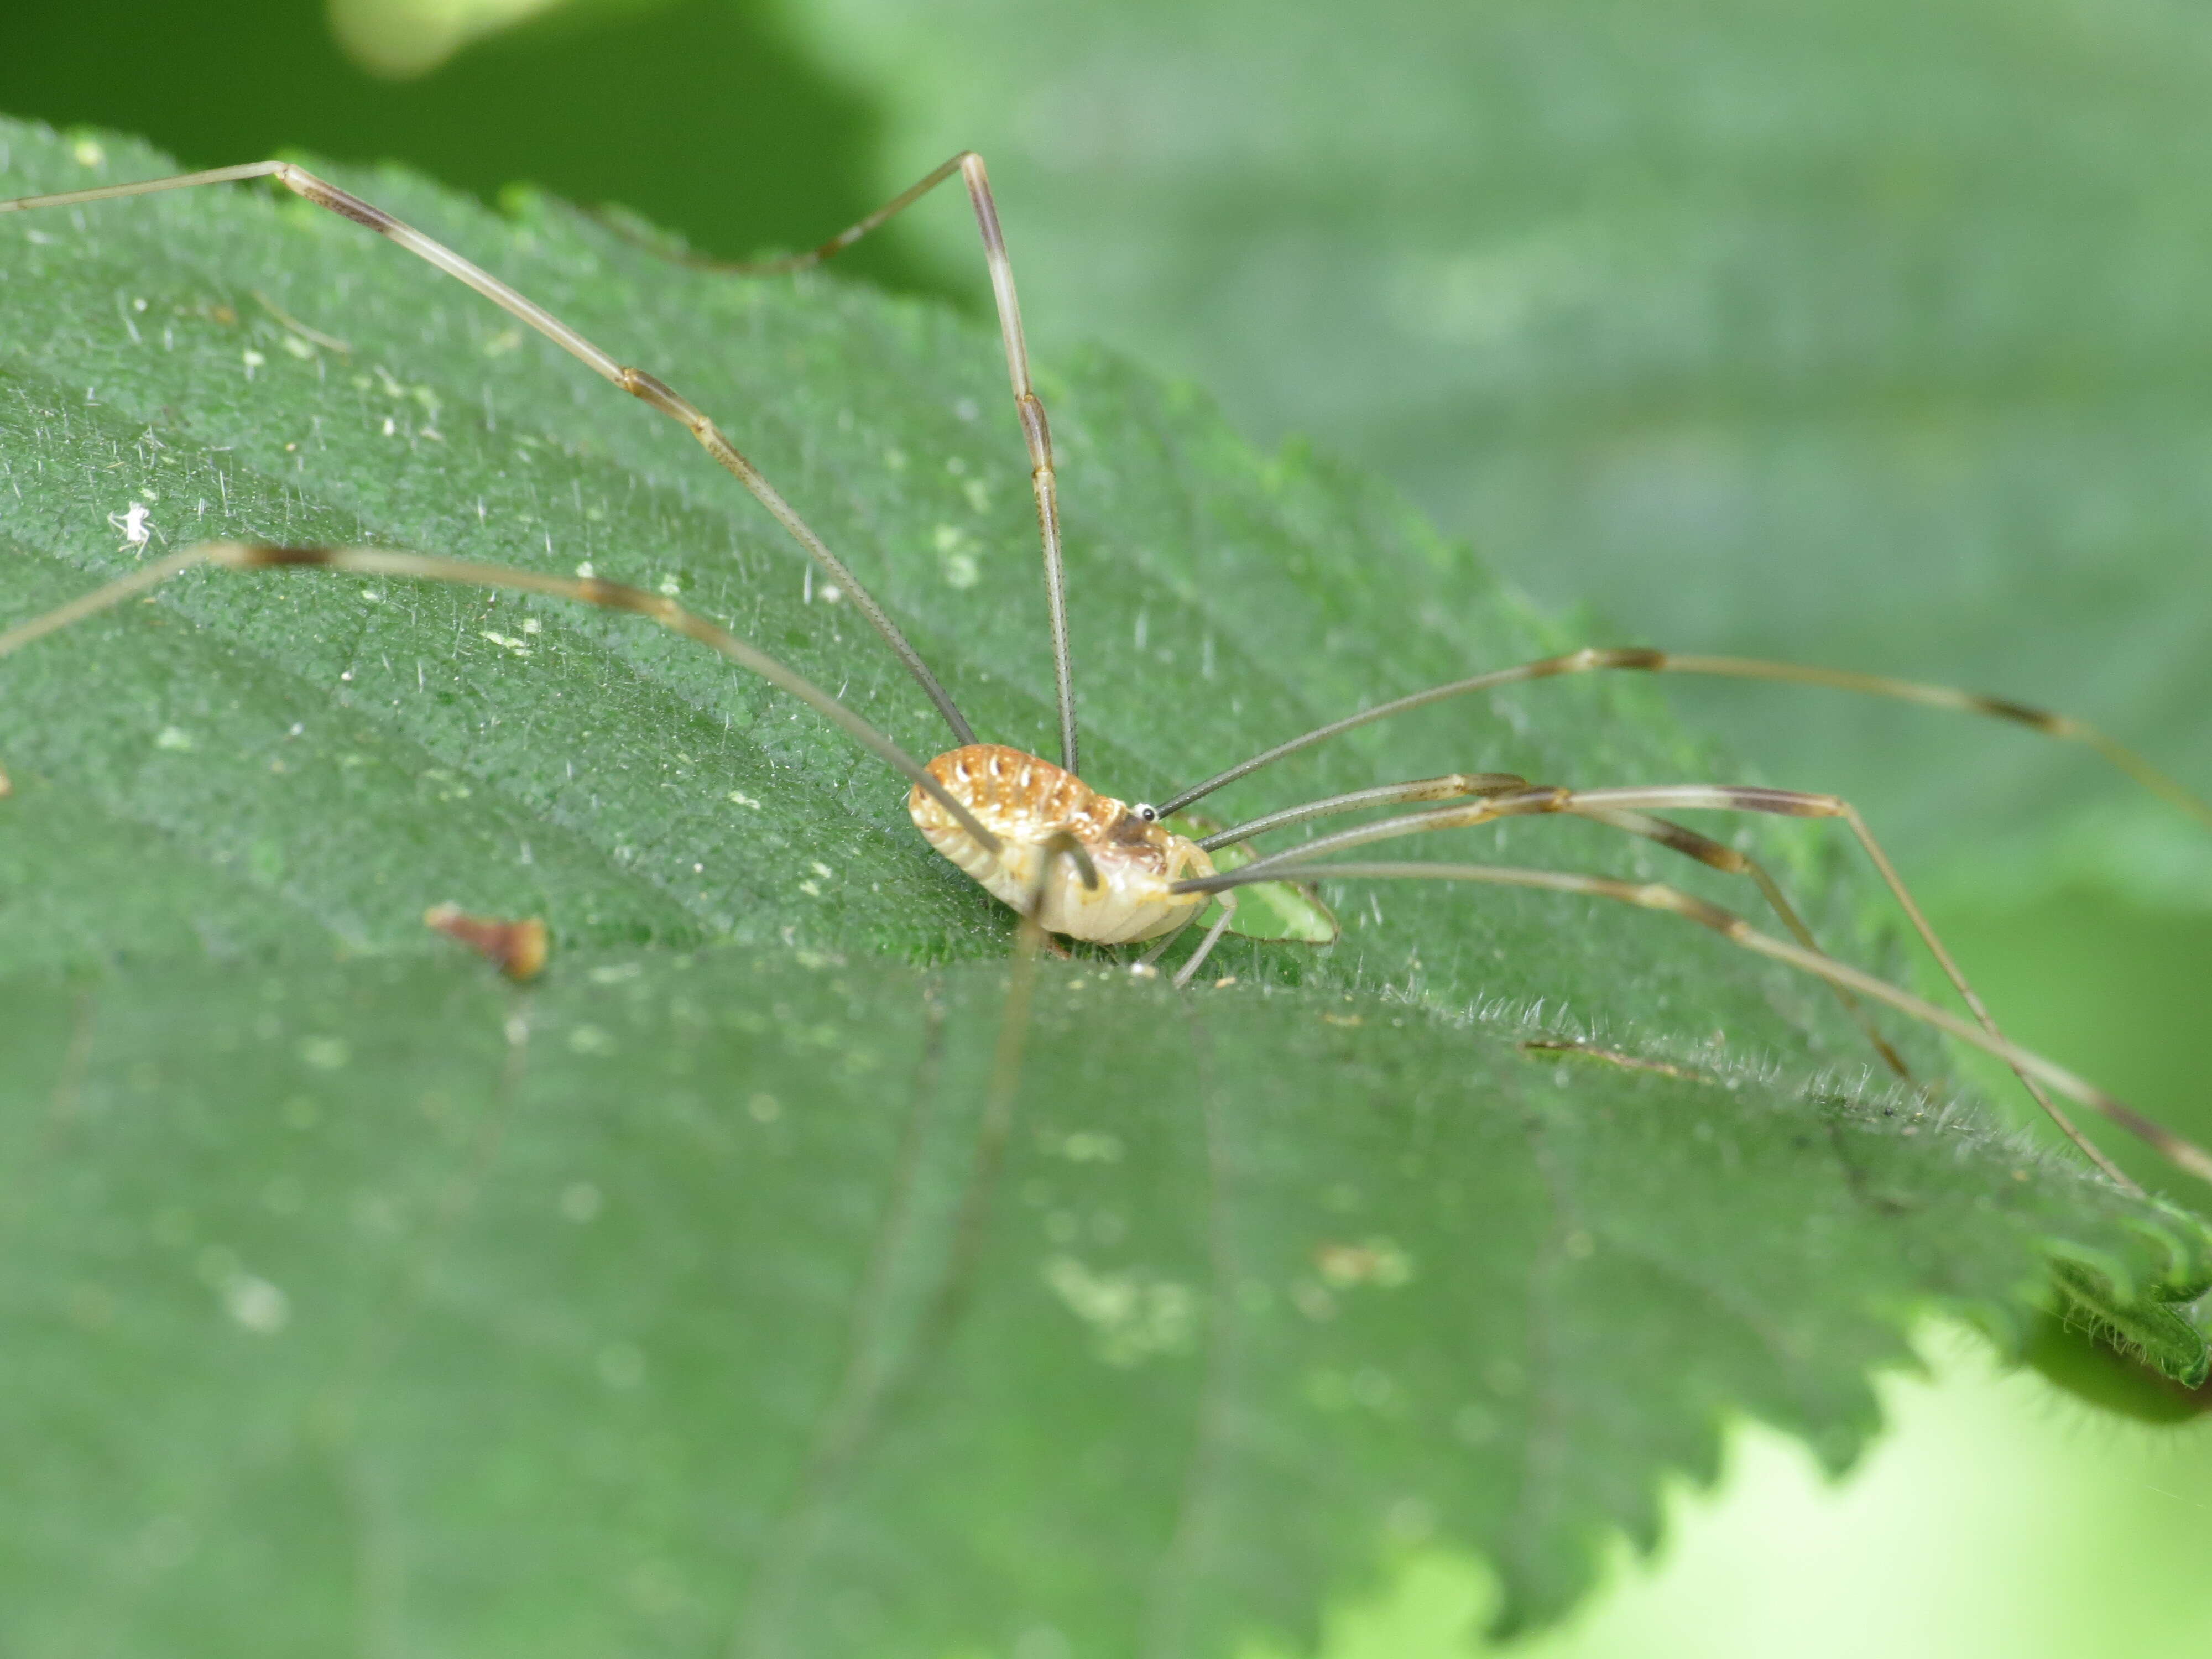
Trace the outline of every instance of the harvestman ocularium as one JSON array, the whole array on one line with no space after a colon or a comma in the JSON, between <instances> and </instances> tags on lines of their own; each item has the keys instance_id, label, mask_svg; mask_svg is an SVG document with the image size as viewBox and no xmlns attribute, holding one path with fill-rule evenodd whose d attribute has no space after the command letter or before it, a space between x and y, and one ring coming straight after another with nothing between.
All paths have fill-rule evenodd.
<instances>
[{"instance_id":1,"label":"harvestman ocularium","mask_svg":"<svg viewBox=\"0 0 2212 1659\"><path fill-rule=\"evenodd\" d=\"M958 745L922 765L842 703L744 640L657 594L590 577L574 579L399 550L210 542L181 550L0 635L0 657L202 564L236 569L299 565L532 592L635 613L708 646L811 707L910 781L909 813L933 847L1023 916L1021 961L1050 933L1105 945L1158 941L1137 966L1146 970L1218 894L1224 910L1174 976L1186 987L1234 919L1236 889L1261 881L1418 878L1509 885L1591 896L1672 914L1826 982L1866 1027L1883 1060L1902 1076L1903 1063L1874 1030L1856 999L1880 1002L2004 1060L2063 1131L2116 1182L2127 1179L2076 1131L2047 1090L2100 1112L2198 1176L2212 1182L2212 1158L2075 1075L2006 1039L1938 939L1857 810L1837 796L1711 784L1571 789L1496 774L1456 774L1380 786L1289 807L1195 840L1174 832L1164 820L1227 784L1338 733L1419 707L1520 682L1600 671L1682 673L1820 685L2006 720L2093 747L2136 780L2209 824L2212 811L2130 751L2078 720L1950 689L1762 660L1595 648L1474 675L1357 712L1243 761L1153 806L1099 795L1081 781L1055 472L1048 424L1031 380L1012 273L981 158L966 152L811 252L745 269L756 274L793 270L826 260L957 174L964 181L981 229L1017 410L1028 448L1041 539L1060 724L1060 763L979 740L953 700L881 605L704 413L654 375L623 364L555 316L447 246L290 162L268 161L0 202L0 214L264 179L380 234L464 283L631 395L676 420L759 501L877 629L945 721ZM1909 921L1975 1016L1973 1024L1822 953L1768 872L1741 852L1653 814L1688 809L1844 820ZM1796 942L1759 933L1736 915L1664 884L1539 869L1452 863L1315 862L1317 855L1429 831L1553 813L1594 821L1753 882ZM1210 851L1337 813L1437 800L1458 800L1323 836L1225 872L1215 870ZM1026 975L1009 1000L1001 1056L1016 1055L1026 1003Z\"/></svg>"}]
</instances>

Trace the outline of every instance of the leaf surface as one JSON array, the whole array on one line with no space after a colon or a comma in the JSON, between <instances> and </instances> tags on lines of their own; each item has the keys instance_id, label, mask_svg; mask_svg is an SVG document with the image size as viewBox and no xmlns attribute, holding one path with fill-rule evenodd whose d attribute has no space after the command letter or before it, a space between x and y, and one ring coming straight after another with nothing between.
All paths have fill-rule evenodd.
<instances>
[{"instance_id":1,"label":"leaf surface","mask_svg":"<svg viewBox=\"0 0 2212 1659\"><path fill-rule=\"evenodd\" d=\"M1001 1146L985 1113L1012 934L1006 915L913 836L899 781L781 697L635 618L464 591L284 572L199 574L0 663L11 799L0 810L0 1101L11 1391L3 1628L26 1649L270 1654L357 1638L409 1650L1220 1653L1255 1630L1307 1631L1320 1599L1413 1538L1470 1547L1497 1565L1510 1626L1556 1618L1587 1586L1607 1530L1650 1541L1662 1476L1711 1477L1725 1416L1754 1412L1845 1465L1876 1425L1868 1368L1905 1361L1910 1322L1943 1308L2014 1342L2053 1298L2050 1265L2177 1351L2170 1309L2212 1279L2212 1239L2183 1212L2129 1200L1948 1103L1870 1082L1863 1039L1820 990L1665 919L1516 893L1323 886L1346 931L1328 950L1229 941L1213 987L1181 996L1092 957L1044 964L1015 1115ZM129 568L134 501L160 550L213 534L413 547L659 587L781 654L921 755L947 741L887 653L679 431L358 228L288 200L202 191L0 224L0 553L11 621ZM1194 393L1092 352L1046 365L1064 465L1090 781L1146 799L1361 702L1572 643L1365 477L1296 450L1255 453ZM822 280L789 288L674 270L536 199L501 220L399 174L346 179L702 403L904 620L986 736L1037 748L1053 724L1025 480L994 339L950 313ZM1449 768L1571 781L1691 781L1723 764L1632 686L1583 682L1375 726L1225 795L1223 816ZM1832 847L1753 835L1832 948L1894 969L1897 947ZM539 987L510 988L421 925L442 901L552 924L556 959ZM1655 848L1552 821L1459 841L1461 854L1678 879ZM9 192L165 171L159 156L9 127Z\"/></svg>"}]
</instances>

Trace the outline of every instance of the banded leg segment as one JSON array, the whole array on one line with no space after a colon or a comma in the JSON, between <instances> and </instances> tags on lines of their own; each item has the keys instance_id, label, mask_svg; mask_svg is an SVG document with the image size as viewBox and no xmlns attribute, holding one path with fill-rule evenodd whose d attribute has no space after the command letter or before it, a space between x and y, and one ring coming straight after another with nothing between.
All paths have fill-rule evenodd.
<instances>
[{"instance_id":1,"label":"banded leg segment","mask_svg":"<svg viewBox=\"0 0 2212 1659\"><path fill-rule=\"evenodd\" d=\"M180 550L0 635L0 658L86 617L112 607L202 563L234 570L308 567L537 593L640 615L676 633L700 642L811 707L867 750L932 795L978 844L995 854L1001 842L920 763L836 698L748 641L655 593L599 579L563 577L517 568L384 549L285 546L215 541Z\"/></svg>"},{"instance_id":2,"label":"banded leg segment","mask_svg":"<svg viewBox=\"0 0 2212 1659\"><path fill-rule=\"evenodd\" d=\"M1217 892L1255 880L1423 879L1470 882L1593 896L1676 915L1717 933L1731 943L1875 1001L1996 1056L2010 1066L2133 1133L2180 1169L2212 1184L2212 1154L2147 1118L2121 1100L2051 1060L1843 962L1759 932L1734 913L1661 884L1637 883L1572 872L1494 866L1385 862L1310 863L1293 861L1255 876L1256 865L1176 884L1180 891ZM2100 1158L2099 1165L2125 1189L2135 1192L2135 1184Z\"/></svg>"},{"instance_id":3,"label":"banded leg segment","mask_svg":"<svg viewBox=\"0 0 2212 1659\"><path fill-rule=\"evenodd\" d=\"M1196 844L1207 852L1322 817L1386 805L1473 796L1491 798L1512 794L1529 787L1526 779L1517 775L1494 773L1448 775L1346 793L1272 812L1199 839Z\"/></svg>"},{"instance_id":4,"label":"banded leg segment","mask_svg":"<svg viewBox=\"0 0 2212 1659\"><path fill-rule=\"evenodd\" d=\"M1199 845L1208 850L1325 816L1405 802L1472 795L1496 799L1527 791L1526 780L1504 774L1456 774L1333 796L1271 813L1203 839ZM1807 950L1820 950L1818 943L1779 885L1761 864L1737 850L1671 822L1645 814L1569 803L1557 809L1647 839L1720 871L1751 878L1788 930ZM1833 987L1839 1004L1863 1031L1883 1061L1897 1076L1910 1079L1909 1067L1850 992Z\"/></svg>"},{"instance_id":5,"label":"banded leg segment","mask_svg":"<svg viewBox=\"0 0 2212 1659\"><path fill-rule=\"evenodd\" d=\"M0 214L89 204L212 185L270 179L304 199L377 233L468 287L550 340L626 392L682 424L716 462L732 473L858 607L908 671L963 745L975 742L974 732L951 697L877 599L754 465L701 410L655 376L620 362L544 308L445 245L291 162L269 161L154 179L0 201Z\"/></svg>"},{"instance_id":6,"label":"banded leg segment","mask_svg":"<svg viewBox=\"0 0 2212 1659\"><path fill-rule=\"evenodd\" d=\"M1733 848L1670 821L1646 814L1586 806L1569 809L1575 815L1653 842L1721 872L1749 878L1795 939L1806 950L1826 955L1781 887L1762 864ZM1910 1080L1911 1073L1903 1058L1883 1035L1859 1000L1844 987L1830 985L1839 1005L1859 1027L1887 1068L1900 1079Z\"/></svg>"},{"instance_id":7,"label":"banded leg segment","mask_svg":"<svg viewBox=\"0 0 2212 1659\"><path fill-rule=\"evenodd\" d=\"M1261 871L1280 879L1285 866L1320 854L1435 830L1467 827L1510 817L1565 813L1598 818L1634 817L1655 811L1711 810L1796 817L1838 818L1846 823L1913 928L1986 1033L2003 1042L1996 1023L1936 932L1861 813L1840 797L1745 786L1688 785L1571 790L1551 787L1391 818L1318 838L1297 849L1255 861L1236 873ZM2125 1178L2085 1137L2031 1073L2014 1069L2038 1104L2089 1158L2117 1180ZM1675 848L1704 858L1690 843L1732 851L1654 818L1650 824L1686 839ZM1794 928L1808 949L1816 949L1801 925ZM1666 832L1651 838L1676 846Z\"/></svg>"},{"instance_id":8,"label":"banded leg segment","mask_svg":"<svg viewBox=\"0 0 2212 1659\"><path fill-rule=\"evenodd\" d=\"M1040 530L1060 728L1061 768L1078 773L1078 736L1054 457L1045 410L1035 390L1015 282L995 202L982 158L972 150L952 157L876 210L811 251L784 258L738 264L712 262L712 269L752 275L790 273L813 267L844 251L958 173L967 188L987 260L1015 404L1031 465L1032 488Z\"/></svg>"},{"instance_id":9,"label":"banded leg segment","mask_svg":"<svg viewBox=\"0 0 2212 1659\"><path fill-rule=\"evenodd\" d=\"M1279 744L1176 794L1159 806L1163 813L1177 811L1231 782L1315 744L1370 723L1450 699L1533 681L1610 670L1736 678L1826 687L2021 724L2058 739L2082 744L2179 810L2212 828L2212 806L2126 747L2084 721L2006 700L1941 686L1842 671L1749 659L1670 653L1648 648L1589 648L1455 680L1370 708Z\"/></svg>"}]
</instances>

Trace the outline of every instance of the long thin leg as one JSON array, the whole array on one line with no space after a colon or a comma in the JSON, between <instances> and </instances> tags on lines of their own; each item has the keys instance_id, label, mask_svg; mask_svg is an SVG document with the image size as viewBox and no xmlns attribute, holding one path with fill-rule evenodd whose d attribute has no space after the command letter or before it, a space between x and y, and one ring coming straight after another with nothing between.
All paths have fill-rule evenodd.
<instances>
[{"instance_id":1,"label":"long thin leg","mask_svg":"<svg viewBox=\"0 0 2212 1659\"><path fill-rule=\"evenodd\" d=\"M1224 914L1207 931L1192 956L1173 976L1172 984L1179 989L1188 986L1233 921L1236 908L1234 890L1224 890L1220 896L1224 908Z\"/></svg>"},{"instance_id":2,"label":"long thin leg","mask_svg":"<svg viewBox=\"0 0 2212 1659\"><path fill-rule=\"evenodd\" d=\"M1733 848L1670 821L1646 814L1583 806L1567 809L1575 815L1650 841L1723 872L1747 878L1758 888L1772 911L1804 949L1827 955L1781 887L1762 864ZM1844 1012L1857 1024L1886 1066L1901 1079L1911 1080L1911 1073L1903 1058L1884 1036L1857 998L1844 987L1830 986ZM2085 1148L2094 1160L2099 1157L2094 1148ZM2045 1110L2056 1110L2045 1102Z\"/></svg>"},{"instance_id":3,"label":"long thin leg","mask_svg":"<svg viewBox=\"0 0 2212 1659\"><path fill-rule=\"evenodd\" d=\"M1556 871L1460 864L1355 863L1294 864L1255 877L1255 866L1176 884L1178 891L1217 892L1255 880L1428 879L1473 882L1595 896L1678 915L1717 933L1730 942L1883 1004L1994 1055L2136 1135L2186 1172L2212 1183L2212 1155L2159 1125L2066 1068L1844 963L1760 933L1735 914L1661 884L1642 884ZM2117 1175L2114 1178L2131 1191L2135 1184Z\"/></svg>"},{"instance_id":4,"label":"long thin leg","mask_svg":"<svg viewBox=\"0 0 2212 1659\"><path fill-rule=\"evenodd\" d=\"M1369 788L1325 798L1270 813L1200 838L1195 843L1208 853L1264 834L1322 817L1385 805L1473 796L1486 797L1509 794L1528 788L1527 779L1516 775L1493 773L1454 774Z\"/></svg>"},{"instance_id":5,"label":"long thin leg","mask_svg":"<svg viewBox=\"0 0 2212 1659\"><path fill-rule=\"evenodd\" d=\"M1294 806L1197 839L1195 844L1208 853L1256 836L1324 816L1409 802L1509 793L1528 788L1527 780L1516 774L1452 774L1352 792ZM1176 975L1175 984L1185 985L1231 924L1227 914L1209 930L1192 959ZM1194 909L1176 929L1159 939L1140 958L1138 965L1147 969L1158 963L1200 914Z\"/></svg>"},{"instance_id":6,"label":"long thin leg","mask_svg":"<svg viewBox=\"0 0 2212 1659\"><path fill-rule=\"evenodd\" d=\"M1600 671L1632 671L1741 678L1821 686L2012 721L2060 739L2081 743L2179 809L2212 827L2212 807L2132 750L2083 721L2005 700L1943 687L1841 671L1746 659L1677 654L1639 648L1589 648L1454 681L1368 708L1295 737L1176 794L1158 807L1164 814L1181 811L1209 793L1294 753L1359 726L1443 701L1516 684Z\"/></svg>"},{"instance_id":7,"label":"long thin leg","mask_svg":"<svg viewBox=\"0 0 2212 1659\"><path fill-rule=\"evenodd\" d=\"M1846 822L1914 929L1987 1033L2002 1040L1994 1018L1940 939L1863 817L1850 803L1838 797L1760 787L1692 785L1577 790L1539 788L1462 807L1449 807L1388 819L1318 838L1295 850L1243 866L1238 874L1258 869L1279 875L1285 862L1427 830L1465 827L1507 817L1581 811L1585 815L1651 811L1717 810L1796 817L1834 817ZM2118 1172L2085 1138L2029 1072L2020 1072L2021 1079L2044 1111L2093 1160L2117 1177Z\"/></svg>"},{"instance_id":8,"label":"long thin leg","mask_svg":"<svg viewBox=\"0 0 2212 1659\"><path fill-rule=\"evenodd\" d=\"M1194 907L1173 930L1161 936L1147 949L1133 967L1142 969L1151 969L1165 956L1170 950L1196 921L1204 907Z\"/></svg>"},{"instance_id":9,"label":"long thin leg","mask_svg":"<svg viewBox=\"0 0 2212 1659\"><path fill-rule=\"evenodd\" d=\"M599 579L567 577L403 551L363 548L295 547L215 541L180 550L0 635L0 656L122 602L201 563L239 571L278 567L308 567L449 582L474 586L539 593L638 615L703 644L810 706L860 744L931 794L977 843L995 853L1002 844L927 769L849 708L746 641L654 593Z\"/></svg>"},{"instance_id":10,"label":"long thin leg","mask_svg":"<svg viewBox=\"0 0 2212 1659\"><path fill-rule=\"evenodd\" d=\"M964 1206L955 1254L957 1266L972 1255L988 1183L984 1172L994 1171L1010 1124L1019 1082L1039 954L1052 942L1042 919L1048 893L1059 861L1067 860L1087 889L1096 890L1100 881L1094 862L1078 836L1061 829L1048 835L1042 843L1037 872L1027 905L1021 910L1006 999L1003 1007L977 1152L978 1179L970 1184L969 1204ZM959 1282L964 1272L948 1272L947 1285Z\"/></svg>"},{"instance_id":11,"label":"long thin leg","mask_svg":"<svg viewBox=\"0 0 2212 1659\"><path fill-rule=\"evenodd\" d=\"M740 482L867 617L943 716L961 744L974 744L975 734L944 687L878 601L797 513L702 411L652 374L622 363L538 305L442 244L370 204L289 162L270 161L165 178L0 201L0 214L93 203L199 186L270 178L301 198L382 235L460 282L548 338L613 384L684 426L708 453Z\"/></svg>"},{"instance_id":12,"label":"long thin leg","mask_svg":"<svg viewBox=\"0 0 2212 1659\"><path fill-rule=\"evenodd\" d=\"M1340 794L1273 812L1204 838L1198 844L1206 851L1326 816L1411 801L1474 795L1494 798L1527 790L1526 780L1503 774L1457 774ZM1570 805L1559 809L1654 842L1720 871L1751 878L1789 931L1808 949L1819 950L1819 943L1765 866L1735 849L1668 821L1644 814ZM1832 988L1844 1010L1858 1024L1885 1064L1899 1078L1910 1078L1910 1070L1857 1000L1842 988Z\"/></svg>"},{"instance_id":13,"label":"long thin leg","mask_svg":"<svg viewBox=\"0 0 2212 1659\"><path fill-rule=\"evenodd\" d=\"M981 1246L992 1190L1011 1130L1025 1049L1039 955L1049 939L1042 920L1047 895L1059 861L1067 860L1086 887L1095 890L1100 881L1094 864L1078 836L1065 830L1053 832L1042 843L1037 873L1027 906L1022 910L983 1113L979 1127L973 1173L955 1230L955 1243L940 1293L925 1328L925 1341L938 1340L954 1321Z\"/></svg>"},{"instance_id":14,"label":"long thin leg","mask_svg":"<svg viewBox=\"0 0 2212 1659\"><path fill-rule=\"evenodd\" d=\"M1022 909L986 1092L945 1267L918 1325L915 1338L898 1370L848 1394L854 1409L838 1412L828 1425L836 1432L818 1438L799 1491L817 1495L881 1428L911 1401L913 1389L961 1320L987 1238L990 1213L1014 1124L1040 954L1050 941L1041 916L1057 862L1066 859L1087 888L1098 884L1095 865L1078 836L1063 830L1046 838L1028 903ZM773 1604L757 1595L728 1650L731 1655L770 1651L772 1620L760 1610ZM788 1558L773 1563L761 1580L780 1593L789 1588Z\"/></svg>"},{"instance_id":15,"label":"long thin leg","mask_svg":"<svg viewBox=\"0 0 2212 1659\"><path fill-rule=\"evenodd\" d=\"M821 264L863 239L957 173L965 183L979 228L990 276L1014 400L1031 465L1033 493L1039 522L1060 726L1061 765L1069 773L1079 773L1077 728L1054 459L1045 410L1035 392L1015 283L995 203L981 155L963 150L856 223L808 252L781 259L734 264L715 262L714 269L758 275L794 272Z\"/></svg>"}]
</instances>

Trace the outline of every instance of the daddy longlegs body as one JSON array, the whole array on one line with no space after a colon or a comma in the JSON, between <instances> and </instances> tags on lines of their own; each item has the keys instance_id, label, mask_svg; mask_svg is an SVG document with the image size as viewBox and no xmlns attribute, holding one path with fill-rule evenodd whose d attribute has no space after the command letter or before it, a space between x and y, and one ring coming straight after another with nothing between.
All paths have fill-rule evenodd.
<instances>
[{"instance_id":1,"label":"daddy longlegs body","mask_svg":"<svg viewBox=\"0 0 2212 1659\"><path fill-rule=\"evenodd\" d=\"M1881 1060L1901 1077L1906 1069L1864 1006L1879 1003L2004 1060L2063 1132L2114 1182L2132 1185L2069 1121L2053 1094L2104 1115L2197 1176L2212 1182L2212 1158L2084 1079L2005 1037L1927 921L1866 821L1850 802L1832 795L1711 782L1577 788L1486 772L1395 781L1308 801L1202 836L1178 833L1169 820L1226 785L1342 733L1421 707L1539 679L1610 672L1686 674L1825 687L2008 721L2092 748L2137 781L2210 826L2212 809L2130 750L2078 720L1948 688L1830 669L1638 648L1594 648L1488 670L1357 711L1277 744L1155 804L1131 804L1093 790L1082 778L1054 442L1031 374L1012 266L982 158L957 155L873 213L809 253L738 269L757 276L820 264L955 177L964 185L981 233L1015 407L1026 445L1042 551L1059 726L1059 762L980 740L947 690L870 590L700 408L652 372L624 364L562 319L450 247L294 163L273 161L2 201L0 216L263 179L385 238L469 288L621 389L677 422L750 492L872 626L945 723L955 745L924 764L842 702L756 646L659 594L589 576L567 577L392 549L210 541L171 551L75 600L0 633L2 657L195 568L310 568L544 595L636 614L713 649L810 708L908 781L909 816L931 846L1022 916L1014 985L1007 999L994 1094L1010 1098L1018 1066L1030 968L1039 941L1052 934L1101 945L1148 945L1129 965L1146 974L1218 895L1224 910L1172 976L1188 988L1235 917L1237 890L1256 883L1354 879L1468 882L1579 895L1669 914L1825 983L1860 1021ZM1972 1012L1971 1022L1825 953L1767 871L1743 853L1658 815L1688 811L1842 819L1914 931ZM1559 814L1592 822L1751 882L1790 937L1761 933L1740 915L1664 884L1491 864L1324 860L1323 855L1433 831ZM1222 871L1212 852L1338 814L1413 806Z\"/></svg>"}]
</instances>

